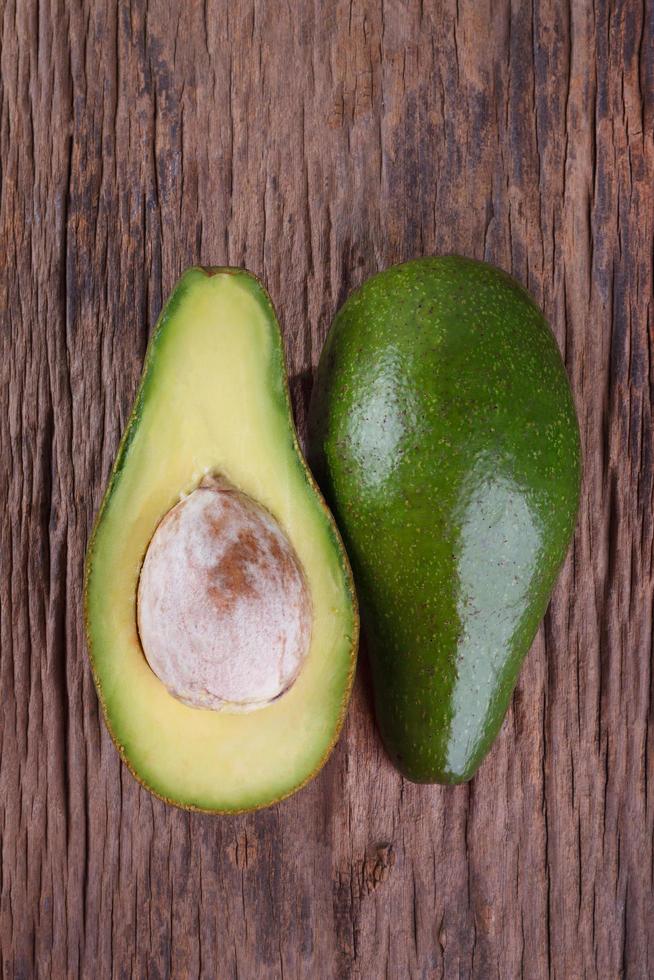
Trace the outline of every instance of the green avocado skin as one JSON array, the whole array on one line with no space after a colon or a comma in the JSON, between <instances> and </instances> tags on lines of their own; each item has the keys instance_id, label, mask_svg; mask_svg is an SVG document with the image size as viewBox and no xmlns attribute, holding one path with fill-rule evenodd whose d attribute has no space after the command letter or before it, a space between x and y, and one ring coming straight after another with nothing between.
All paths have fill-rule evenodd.
<instances>
[{"instance_id":1,"label":"green avocado skin","mask_svg":"<svg viewBox=\"0 0 654 980\"><path fill-rule=\"evenodd\" d=\"M489 750L502 724L521 665L538 629L574 530L578 509L581 467L579 429L567 375L554 337L538 306L514 279L490 265L454 255L410 261L376 275L350 296L335 318L319 363L309 414L310 462L338 520L354 568L369 649L377 719L386 748L400 771L412 781L454 783L470 780Z\"/></svg>"}]
</instances>

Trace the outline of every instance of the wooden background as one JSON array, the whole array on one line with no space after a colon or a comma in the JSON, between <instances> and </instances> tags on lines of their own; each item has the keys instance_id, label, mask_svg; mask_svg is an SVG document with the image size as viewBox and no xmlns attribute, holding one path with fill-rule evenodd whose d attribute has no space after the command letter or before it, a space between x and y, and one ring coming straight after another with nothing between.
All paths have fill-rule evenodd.
<instances>
[{"instance_id":1,"label":"wooden background","mask_svg":"<svg viewBox=\"0 0 654 980\"><path fill-rule=\"evenodd\" d=\"M0 926L2 977L405 978L644 978L654 975L654 745L652 653L653 527L652 378L654 183L654 7L638 0L451 0L124 2L2 0L0 386L1 871ZM344 736L321 776L292 800L256 815L222 819L179 812L148 796L121 765L99 716L82 630L82 564L87 538L138 380L149 331L173 282L189 263L245 265L265 280L283 321L297 418L302 432L313 370L334 309L363 277L399 259L452 250L488 259L512 271L544 305L565 356L577 401L585 453L583 503L575 543L497 745L473 783L459 788L419 787L403 781L386 760L373 725L364 658Z\"/></svg>"}]
</instances>

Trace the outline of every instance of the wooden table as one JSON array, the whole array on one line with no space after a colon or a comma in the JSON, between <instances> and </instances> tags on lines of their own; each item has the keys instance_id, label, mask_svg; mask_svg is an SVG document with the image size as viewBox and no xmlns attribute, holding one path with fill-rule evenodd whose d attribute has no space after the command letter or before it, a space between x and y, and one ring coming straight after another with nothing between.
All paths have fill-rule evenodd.
<instances>
[{"instance_id":1,"label":"wooden table","mask_svg":"<svg viewBox=\"0 0 654 980\"><path fill-rule=\"evenodd\" d=\"M654 975L654 750L652 648L653 479L652 358L654 192L654 9L646 3L479 0L343 2L106 2L5 0L2 10L1 387L1 872L0 941L3 978L123 977L290 978L644 978ZM452 250L490 260L512 271L543 304L564 353L579 411L585 455L583 501L576 539L497 745L473 783L452 789L404 783L383 754L371 712L365 653L344 735L322 774L294 799L255 815L219 819L177 811L150 797L123 768L100 718L82 634L82 565L87 539L140 373L146 342L164 298L183 269L193 263L245 265L265 280L283 321L297 421L303 433L313 369L335 308L364 277L399 259Z\"/></svg>"}]
</instances>

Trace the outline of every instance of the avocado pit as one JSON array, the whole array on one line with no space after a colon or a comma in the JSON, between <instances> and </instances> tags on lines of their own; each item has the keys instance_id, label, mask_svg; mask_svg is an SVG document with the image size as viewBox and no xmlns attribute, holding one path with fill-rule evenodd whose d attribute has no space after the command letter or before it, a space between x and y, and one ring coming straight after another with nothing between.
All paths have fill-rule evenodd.
<instances>
[{"instance_id":1,"label":"avocado pit","mask_svg":"<svg viewBox=\"0 0 654 980\"><path fill-rule=\"evenodd\" d=\"M265 508L221 478L206 477L196 490L176 504L159 523L147 549L138 585L137 616L142 649L151 668L173 696L191 707L237 712L250 711L271 704L294 684L308 653L311 636L311 600L303 572L293 548L277 522Z\"/></svg>"}]
</instances>

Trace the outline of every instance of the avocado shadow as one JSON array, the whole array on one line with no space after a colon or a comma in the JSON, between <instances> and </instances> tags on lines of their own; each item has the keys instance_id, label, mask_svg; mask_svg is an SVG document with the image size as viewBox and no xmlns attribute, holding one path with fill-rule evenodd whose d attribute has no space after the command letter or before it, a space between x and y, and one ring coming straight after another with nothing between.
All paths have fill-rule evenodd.
<instances>
[{"instance_id":1,"label":"avocado shadow","mask_svg":"<svg viewBox=\"0 0 654 980\"><path fill-rule=\"evenodd\" d=\"M299 440L304 453L306 450L308 414L314 379L314 368L307 368L289 376L288 383L292 409Z\"/></svg>"},{"instance_id":2,"label":"avocado shadow","mask_svg":"<svg viewBox=\"0 0 654 980\"><path fill-rule=\"evenodd\" d=\"M309 409L314 379L314 369L308 368L289 376L289 390L295 422L302 451L307 455L307 426ZM375 721L374 701L371 672L364 627L361 621L361 611L359 608L360 634L357 670L354 696L361 703L369 722L375 730L377 737L380 739ZM333 515L329 500L326 501ZM317 475L313 473L314 478L318 484Z\"/></svg>"},{"instance_id":3,"label":"avocado shadow","mask_svg":"<svg viewBox=\"0 0 654 980\"><path fill-rule=\"evenodd\" d=\"M356 679L355 684L360 694L360 702L366 716L367 723L374 729L376 737L381 747L385 751L376 722L371 666L367 646L366 637L363 625L360 625L360 632Z\"/></svg>"}]
</instances>

